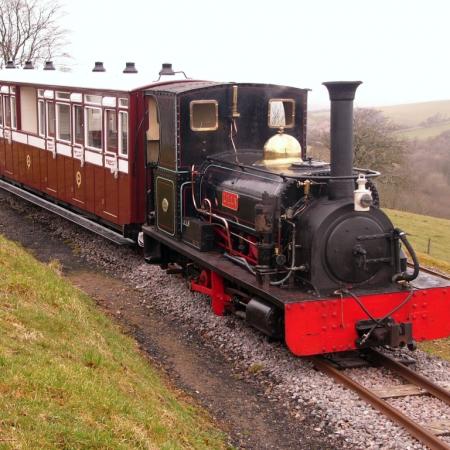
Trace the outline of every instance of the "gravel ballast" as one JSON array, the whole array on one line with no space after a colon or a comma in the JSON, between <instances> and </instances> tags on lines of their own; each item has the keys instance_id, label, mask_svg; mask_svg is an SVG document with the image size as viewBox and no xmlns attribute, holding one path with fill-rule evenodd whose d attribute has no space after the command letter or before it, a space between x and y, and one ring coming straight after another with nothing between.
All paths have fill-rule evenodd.
<instances>
[{"instance_id":1,"label":"gravel ballast","mask_svg":"<svg viewBox=\"0 0 450 450\"><path fill-rule=\"evenodd\" d=\"M147 265L135 250L116 246L70 223L6 195L1 199L14 209L27 213L34 221L47 224L52 234L66 241L77 254L108 273L123 279L130 285L145 294L143 307L156 309L202 340L205 346L211 346L224 355L242 376L262 385L268 398L283 403L300 425L308 414L318 419L320 428L343 439L343 448L372 449L421 449L425 448L406 432L362 401L353 393L337 384L325 375L314 369L308 360L296 358L279 342L271 342L256 330L250 328L240 319L233 316L217 317L211 311L206 297L190 291L185 280L178 275L168 275L158 267ZM435 399L413 396L389 400L393 404L423 424L440 419L450 419L450 408ZM419 351L413 352L403 352L416 360L413 369L438 383L450 383L450 364ZM403 384L397 378L379 369L369 368L348 370L352 377L368 387L385 386L388 379L390 385Z\"/></svg>"}]
</instances>

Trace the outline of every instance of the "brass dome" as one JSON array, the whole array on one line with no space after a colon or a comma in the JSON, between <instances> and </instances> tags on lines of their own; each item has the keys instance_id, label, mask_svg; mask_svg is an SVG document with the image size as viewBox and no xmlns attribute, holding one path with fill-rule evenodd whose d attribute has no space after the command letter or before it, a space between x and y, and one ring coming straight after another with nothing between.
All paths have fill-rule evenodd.
<instances>
[{"instance_id":1,"label":"brass dome","mask_svg":"<svg viewBox=\"0 0 450 450\"><path fill-rule=\"evenodd\" d=\"M283 128L280 128L277 134L267 140L264 146L264 158L262 162L265 165L289 165L295 162L302 162L301 153L301 146L297 139L289 134L285 134Z\"/></svg>"}]
</instances>

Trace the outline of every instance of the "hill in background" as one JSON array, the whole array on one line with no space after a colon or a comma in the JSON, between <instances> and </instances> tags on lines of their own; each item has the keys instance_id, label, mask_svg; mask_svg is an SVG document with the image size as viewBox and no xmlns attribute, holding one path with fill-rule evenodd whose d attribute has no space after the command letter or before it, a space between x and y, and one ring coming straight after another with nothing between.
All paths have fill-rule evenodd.
<instances>
[{"instance_id":1,"label":"hill in background","mask_svg":"<svg viewBox=\"0 0 450 450\"><path fill-rule=\"evenodd\" d=\"M379 110L396 124L398 128L397 135L412 140L416 139L422 140L435 137L447 131L450 131L450 100L442 100L440 101L435 101L395 105L373 108ZM329 127L329 109L310 112L308 116L308 120L310 128L317 129L325 129Z\"/></svg>"},{"instance_id":2,"label":"hill in background","mask_svg":"<svg viewBox=\"0 0 450 450\"><path fill-rule=\"evenodd\" d=\"M403 141L405 150L401 162L396 164L391 174L404 181L401 185L391 186L388 178L380 178L383 189L381 201L384 207L449 219L450 213L450 100L407 104L373 108L389 119L393 126L390 134ZM329 111L323 110L309 113L308 120L308 153L315 158L329 160L329 149L324 146L321 136L329 131ZM380 167L369 167L380 171Z\"/></svg>"}]
</instances>

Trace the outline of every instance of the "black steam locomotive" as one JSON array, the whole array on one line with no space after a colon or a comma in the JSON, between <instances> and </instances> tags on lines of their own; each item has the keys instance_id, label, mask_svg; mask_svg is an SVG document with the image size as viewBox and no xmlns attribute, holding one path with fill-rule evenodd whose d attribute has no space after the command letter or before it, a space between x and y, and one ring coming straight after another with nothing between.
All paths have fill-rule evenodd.
<instances>
[{"instance_id":1,"label":"black steam locomotive","mask_svg":"<svg viewBox=\"0 0 450 450\"><path fill-rule=\"evenodd\" d=\"M235 312L267 335L284 339L293 353L303 355L341 351L374 345L407 346L414 349L416 341L449 335L449 304L442 287L423 279L411 284L419 275L419 263L404 233L395 227L379 206L373 178L380 174L371 170L353 168L352 127L354 94L360 82L325 82L331 98L331 163L314 160L306 156L306 114L307 90L268 85L199 82L152 89L149 98L149 128L160 126L160 140L157 147L150 138L147 142L147 155L154 185L149 195L148 224L143 227L146 262L167 266L175 263L189 280L192 289L210 296L213 311L217 314ZM407 270L404 246L413 259L413 269ZM425 295L427 302L418 302Z\"/></svg>"},{"instance_id":2,"label":"black steam locomotive","mask_svg":"<svg viewBox=\"0 0 450 450\"><path fill-rule=\"evenodd\" d=\"M235 313L269 336L283 338L291 351L298 356L349 350L373 345L414 346L416 341L450 336L450 291L448 281L419 273L418 261L402 230L396 229L378 205L378 195L372 179L379 174L371 170L353 168L352 131L353 98L359 82L326 82L331 101L331 163L313 160L306 155L307 90L274 85L164 79L176 75L170 64L164 64L156 82L140 77L134 63L127 63L121 77L108 78L102 63L97 62L90 77L58 73L49 61L40 75L32 70L15 70L12 62L0 75L0 187L122 244L141 242L147 262L182 272L194 290L209 296L215 314ZM414 268L408 270L403 248L411 255Z\"/></svg>"}]
</instances>

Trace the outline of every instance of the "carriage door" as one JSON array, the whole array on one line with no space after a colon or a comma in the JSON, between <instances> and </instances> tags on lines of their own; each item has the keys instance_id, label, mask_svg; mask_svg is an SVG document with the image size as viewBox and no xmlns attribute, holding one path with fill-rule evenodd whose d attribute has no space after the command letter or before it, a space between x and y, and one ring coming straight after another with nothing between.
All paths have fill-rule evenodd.
<instances>
[{"instance_id":1,"label":"carriage door","mask_svg":"<svg viewBox=\"0 0 450 450\"><path fill-rule=\"evenodd\" d=\"M85 184L84 153L84 110L82 105L73 105L72 110L73 132L73 158L72 183L71 187L72 199L75 203L81 206L85 206L85 190L86 182Z\"/></svg>"},{"instance_id":2,"label":"carriage door","mask_svg":"<svg viewBox=\"0 0 450 450\"><path fill-rule=\"evenodd\" d=\"M47 99L45 100L46 114L46 126L47 130L46 137L46 163L44 166L44 173L47 166L46 174L44 176L44 185L47 191L53 195L57 195L57 181L58 177L57 170L57 157L55 139L56 125L55 104L53 100L54 91L45 91L44 95Z\"/></svg>"},{"instance_id":3,"label":"carriage door","mask_svg":"<svg viewBox=\"0 0 450 450\"><path fill-rule=\"evenodd\" d=\"M6 176L14 177L13 176L14 171L13 166L13 156L12 133L12 120L13 120L11 108L11 99L9 95L2 95L3 119L4 124L3 133L3 144L5 155L5 161L4 172ZM9 87L3 85L2 92L9 92Z\"/></svg>"},{"instance_id":4,"label":"carriage door","mask_svg":"<svg viewBox=\"0 0 450 450\"><path fill-rule=\"evenodd\" d=\"M5 150L4 135L4 120L3 101L3 97L4 96L0 95L0 175L4 175L3 174L5 170L6 156Z\"/></svg>"},{"instance_id":5,"label":"carriage door","mask_svg":"<svg viewBox=\"0 0 450 450\"><path fill-rule=\"evenodd\" d=\"M105 108L104 111L105 149L105 155L104 194L104 206L103 211L110 220L117 220L118 216L119 192L119 185L118 180L119 176L118 169L118 119L116 109ZM111 98L110 102L115 104L115 99ZM105 104L105 99L109 99L107 96L102 103Z\"/></svg>"}]
</instances>

